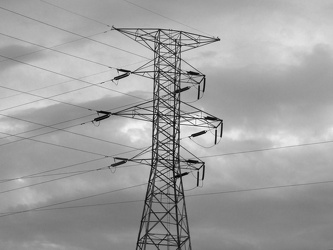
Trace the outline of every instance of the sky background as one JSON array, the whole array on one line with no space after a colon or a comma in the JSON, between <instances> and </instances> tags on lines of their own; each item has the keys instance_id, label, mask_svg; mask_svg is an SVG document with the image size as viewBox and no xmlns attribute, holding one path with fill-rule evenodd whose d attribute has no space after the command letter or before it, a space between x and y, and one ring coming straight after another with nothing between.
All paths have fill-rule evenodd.
<instances>
[{"instance_id":1,"label":"sky background","mask_svg":"<svg viewBox=\"0 0 333 250\"><path fill-rule=\"evenodd\" d=\"M333 0L210 0L206 1L116 0L0 0L0 214L0 250L104 250L109 249L126 250L135 248L149 171L149 167L127 163L111 172L108 168L115 156L130 157L151 144L151 124L114 116L95 125L89 122L98 116L94 110L119 110L123 107L152 97L152 82L133 75L116 83L109 81L118 75L116 68L135 69L153 57L153 53L111 28L112 24L116 27L177 29L220 38L219 42L184 53L182 58L207 75L206 93L196 102L196 91L189 90L183 100L224 120L224 134L219 144L213 147L213 137L208 134L197 139L188 139L190 131L182 129L182 145L206 162L206 178L196 189L196 177L191 175L184 177L187 208L193 249L230 250L328 250L333 248L333 154L333 86Z\"/></svg>"}]
</instances>

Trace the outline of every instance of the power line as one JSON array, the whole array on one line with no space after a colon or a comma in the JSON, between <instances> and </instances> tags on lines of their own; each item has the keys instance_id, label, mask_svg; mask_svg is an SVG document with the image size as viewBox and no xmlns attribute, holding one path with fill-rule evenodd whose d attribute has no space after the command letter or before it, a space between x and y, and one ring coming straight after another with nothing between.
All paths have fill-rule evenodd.
<instances>
[{"instance_id":1,"label":"power line","mask_svg":"<svg viewBox=\"0 0 333 250\"><path fill-rule=\"evenodd\" d=\"M94 159L85 161L60 167L42 171L31 174L25 175L18 177L12 178L0 179L0 184L6 183L19 180L35 178L45 177L57 175L71 174L76 173L82 172L83 171L67 172L48 174L48 173L70 168L85 164L94 162L106 159L106 157L101 157ZM139 165L140 164L130 164L132 165L120 166L116 168L124 168L131 167ZM135 151L133 150L129 151L115 154L109 157L114 157L123 154ZM91 170L86 170L89 171Z\"/></svg>"},{"instance_id":2,"label":"power line","mask_svg":"<svg viewBox=\"0 0 333 250\"><path fill-rule=\"evenodd\" d=\"M36 178L47 177L59 175L67 175L65 176L64 176L45 181L43 181L23 186L2 191L0 191L0 195L3 194L32 187L45 184L56 181L65 179L76 176L94 172L99 171L109 170L109 166L105 166L107 167L96 168L98 169L86 170L76 171L60 173L49 174L33 176L22 178L20 179ZM0 181L0 185L2 183L18 180L20 178L17 178L13 179L3 180L3 182ZM135 164L126 167L130 167L138 165L139 164ZM125 167L121 167L119 168L123 168Z\"/></svg>"},{"instance_id":3,"label":"power line","mask_svg":"<svg viewBox=\"0 0 333 250\"><path fill-rule=\"evenodd\" d=\"M80 39L75 39L70 41L58 44L51 47L48 47L48 49L50 48L54 48L62 46L68 44L76 42L81 40L85 38L78 38ZM42 51L47 50L45 49L41 49L31 52L19 55L20 56L14 57L17 58L30 55L41 52ZM109 31L102 31L104 32L99 32L88 36L86 37L91 37L108 32ZM3 59L5 60L1 60L0 63L5 61L9 59Z\"/></svg>"},{"instance_id":4,"label":"power line","mask_svg":"<svg viewBox=\"0 0 333 250\"><path fill-rule=\"evenodd\" d=\"M0 56L16 62L30 66L41 70L55 74L68 78L86 83L90 85L99 86L96 84L94 84L84 80L77 78L72 77L64 74L40 67L35 65L18 60L17 59L8 57L0 54ZM26 94L27 94L38 97L44 99L49 99L52 97L44 97L27 92L22 91L7 87L1 86L0 87L3 88ZM84 109L91 110L91 109L84 107L78 105L72 104L67 103L56 100L51 100L61 103L76 106ZM7 110L13 108L13 107L9 108L0 110L1 111ZM69 91L65 93L69 93L71 91ZM19 106L14 106L16 107L20 106L18 105Z\"/></svg>"},{"instance_id":5,"label":"power line","mask_svg":"<svg viewBox=\"0 0 333 250\"><path fill-rule=\"evenodd\" d=\"M115 145L126 147L134 149L139 150L138 148L119 143L90 136L74 132L66 130L65 128L58 128L51 126L46 125L34 122L19 118L7 115L1 114L0 115L2 116L17 120L23 121L29 123L41 126L43 127L38 129L47 128L55 129L53 131L49 131L44 133L33 136L34 137L35 137L51 133L58 131L60 131L68 133L87 138L92 139L103 142L109 143ZM35 131L35 129L27 131L26 131L12 135L14 136L30 132ZM76 124L78 125L72 125L68 127L66 127L67 129L70 128L80 125L81 124ZM7 136L0 139L5 139L13 136ZM8 145L6 144L0 144L0 147L4 145ZM7 144L11 143L18 142L16 141L12 142L10 142Z\"/></svg>"},{"instance_id":6,"label":"power line","mask_svg":"<svg viewBox=\"0 0 333 250\"><path fill-rule=\"evenodd\" d=\"M59 180L60 180L71 177L80 175L97 171L105 170L109 168L107 167L103 167L105 168L92 169L94 170L79 171L75 173L70 174L67 176L60 177L53 179L36 183L35 183L28 185L15 188L9 189L2 191L0 191L0 195L6 193L23 189L35 186L45 184Z\"/></svg>"},{"instance_id":7,"label":"power line","mask_svg":"<svg viewBox=\"0 0 333 250\"><path fill-rule=\"evenodd\" d=\"M31 137L24 137L17 135L14 136L22 139L25 140L30 140L36 142L42 143L44 144L53 146L61 148L67 149L84 153L90 154L107 157L111 157L110 156L102 154L95 152L90 151L76 148L62 145L57 144L49 142L42 141L34 139ZM0 134L11 135L9 136L13 136L15 135L4 132L0 132ZM8 145L10 143L5 143L0 146L4 145Z\"/></svg>"},{"instance_id":8,"label":"power line","mask_svg":"<svg viewBox=\"0 0 333 250\"><path fill-rule=\"evenodd\" d=\"M9 216L11 215L24 213L32 211L37 211L40 209L46 208L58 205L60 205L76 201L82 200L99 196L117 192L122 191L147 185L146 183L142 183L144 184L140 184L127 187L113 190L100 193L82 197L65 201L60 202L47 205L19 211L13 212L4 212L0 213L0 218L3 217Z\"/></svg>"},{"instance_id":9,"label":"power line","mask_svg":"<svg viewBox=\"0 0 333 250\"><path fill-rule=\"evenodd\" d=\"M333 141L322 141L318 142L308 143L305 144L291 145L280 147L267 148L263 149L258 149L243 151L234 152L215 155L206 156L202 156L199 158L206 158L222 156L231 155L235 155L240 154L257 152L266 151L276 150L288 148L299 147L309 146L316 145L324 144L328 143L332 143ZM56 124L49 126L48 126L33 122L17 118L14 119L17 119L22 120L28 122L46 127L53 128L53 129L68 132L70 133L77 134L73 132L67 131L65 129L76 126L80 125L78 124L74 125L61 129L56 128L51 126L58 125ZM140 150L140 149L126 145L121 144L113 142L102 140L102 141L131 148L132 148L136 150ZM45 133L32 136L33 137L39 136L50 133L54 132L56 131L50 131L52 132L47 132ZM39 130L40 128L36 129L23 132L24 133L30 132L35 130ZM99 140L101 140L97 138L91 137L88 136L88 138ZM22 137L22 140L29 139L31 138ZM0 145L1 146L9 144L14 142L11 142ZM4 115L5 116L12 118L14 118L10 116ZM86 137L85 135L79 134L77 135L80 135ZM42 141L37 141L43 143L45 143ZM17 136L15 135L9 135L12 136ZM80 117L81 118L76 118L78 119L82 118ZM64 121L67 122L69 121ZM23 133L18 133L21 134Z\"/></svg>"},{"instance_id":10,"label":"power line","mask_svg":"<svg viewBox=\"0 0 333 250\"><path fill-rule=\"evenodd\" d=\"M87 115L72 119L56 123L51 125L47 125L41 124L23 119L3 114L0 114L2 116L10 118L24 121L29 123L36 124L42 126L41 128L38 128L30 130L15 134L6 134L9 136L1 138L2 139L15 136L22 134L39 130L45 128L51 128L55 130L36 135L29 137L23 137L19 140L14 141L5 143L0 145L0 147L6 145L20 141L28 139L47 134L52 133L56 131L64 131L70 133L80 135L89 138L118 145L126 147L135 149L136 150L141 150L134 147L114 142L101 139L69 131L65 130L66 129L81 125L88 123L89 122L85 122L65 127L66 128L58 128L54 127L54 126L80 119L88 117L93 115ZM132 103L130 104L125 105L118 107L112 108L107 110L110 111L124 107L129 106L134 104ZM2 133L5 134L7 133Z\"/></svg>"},{"instance_id":11,"label":"power line","mask_svg":"<svg viewBox=\"0 0 333 250\"><path fill-rule=\"evenodd\" d=\"M186 24L176 20L163 15L155 11L152 11L152 10L145 7L139 5L135 3L131 2L127 0L121 0L127 3L137 7L141 9L145 10L149 12L162 17L169 20L182 25L191 29L194 30L198 31L207 35L211 35L205 32L195 28Z\"/></svg>"},{"instance_id":12,"label":"power line","mask_svg":"<svg viewBox=\"0 0 333 250\"><path fill-rule=\"evenodd\" d=\"M327 180L329 181L310 182L306 183L290 184L284 185L270 186L254 188L242 189L236 190L232 190L216 192L205 193L197 194L187 195L187 197L206 196L217 195L234 193L249 192L266 190L275 189L286 188L304 186L314 185L325 184L329 184L333 183L333 180Z\"/></svg>"},{"instance_id":13,"label":"power line","mask_svg":"<svg viewBox=\"0 0 333 250\"><path fill-rule=\"evenodd\" d=\"M220 154L205 156L198 156L201 158L208 158L225 156L232 155L242 154L259 152L275 150L290 148L301 147L316 145L324 144L333 143L333 140L329 140L327 141L323 141L308 143L301 144L291 145L276 147L266 148L260 149L256 149L244 151L233 152Z\"/></svg>"},{"instance_id":14,"label":"power line","mask_svg":"<svg viewBox=\"0 0 333 250\"><path fill-rule=\"evenodd\" d=\"M42 70L48 72L55 74L74 80L89 84L89 85L96 86L100 88L106 89L110 91L118 93L132 97L144 100L143 98L140 98L136 96L111 89L101 86L101 84L106 82L106 81L96 84L77 78L61 73L57 72L44 68L28 63L12 58L2 55L0 55L1 56L10 60L23 64ZM34 95L28 92L21 91L13 89L8 87L0 86L0 87L5 88L19 92L22 92L26 94ZM91 109L77 105L73 104L68 104L75 106L86 109L91 110ZM23 105L19 105L9 108L0 110L1 111L7 110L16 107L21 106ZM88 86L75 90L64 92L67 93L79 90L84 88L88 88L86 87ZM41 97L39 98L46 99L51 98L53 97L48 97L48 98L35 95L36 96ZM59 102L61 101L55 100L51 100L54 101ZM63 94L59 94L55 96L62 95ZM35 102L37 101L32 101Z\"/></svg>"},{"instance_id":15,"label":"power line","mask_svg":"<svg viewBox=\"0 0 333 250\"><path fill-rule=\"evenodd\" d=\"M38 88L33 89L25 92L26 93L30 93L45 89L49 88L63 84L74 81L76 80L68 80L66 81L60 82L46 86L45 86ZM109 70L105 70L100 72L88 75L78 78L79 79L87 78L93 76L105 73L111 71ZM17 93L19 94L14 94L9 96L1 97L0 96L0 100L11 98L22 95L24 93ZM93 86L92 84L91 86Z\"/></svg>"},{"instance_id":16,"label":"power line","mask_svg":"<svg viewBox=\"0 0 333 250\"><path fill-rule=\"evenodd\" d=\"M0 6L0 9L4 10L11 13L15 14L34 21L45 25L62 31L88 40L93 42L101 44L111 48L116 49L130 54L143 58L148 59L150 58L147 58L138 54L116 47L106 43L93 39L89 37L86 37L74 32L67 30L51 24L45 22L28 16L14 11Z\"/></svg>"},{"instance_id":17,"label":"power line","mask_svg":"<svg viewBox=\"0 0 333 250\"><path fill-rule=\"evenodd\" d=\"M42 211L57 210L69 209L76 208L80 208L95 207L99 206L114 205L125 204L132 203L143 202L143 200L131 200L127 201L123 201L113 202L105 203L93 204L85 205L69 206L65 207L51 208L45 208L36 210L36 212ZM0 214L1 216L1 212Z\"/></svg>"},{"instance_id":18,"label":"power line","mask_svg":"<svg viewBox=\"0 0 333 250\"><path fill-rule=\"evenodd\" d=\"M56 5L52 3L48 2L44 0L39 0L44 3L52 6L63 10L70 13L81 17L95 22L100 24L105 25L108 27L110 27L110 25L93 18L88 17L73 11L66 9L65 8L58 5Z\"/></svg>"},{"instance_id":19,"label":"power line","mask_svg":"<svg viewBox=\"0 0 333 250\"><path fill-rule=\"evenodd\" d=\"M142 149L138 149L133 147L120 144L119 145L125 146L127 147L134 148L133 150L124 152L123 153L119 153L112 156L110 155L106 155L95 152L90 151L76 148L62 145L57 144L33 139L32 138L49 133L55 132L53 131L29 137L23 137L18 135L14 135L4 132L0 132L0 134L3 134L17 137L22 139L20 140L30 140L36 142L42 143L44 144L62 148L76 151L85 153L92 154L105 157L106 158L112 157L118 155L139 150L143 150ZM13 141L15 142L8 142L0 145L0 147L6 145L16 142L18 141ZM118 146L118 142L113 144L117 144Z\"/></svg>"},{"instance_id":20,"label":"power line","mask_svg":"<svg viewBox=\"0 0 333 250\"><path fill-rule=\"evenodd\" d=\"M47 205L35 208L24 210L13 212L4 212L0 213L0 217L10 216L11 215L28 212L33 211L37 212L42 211L47 211L78 208L101 206L132 203L139 202L143 202L143 200L132 200L116 202L102 203L96 204L84 205L64 207L50 208L53 206L76 201L106 194L118 191L122 191L131 188L145 185L147 184L140 184L135 186L134 186L102 193L91 196L82 197L77 199L69 200L64 202ZM333 183L333 180L329 180L327 181L313 182L294 184L284 185L270 186L254 188L243 189L214 192L197 194L187 195L187 197L194 197L207 196L218 195L238 193L251 192L287 188L303 186L316 185L329 184Z\"/></svg>"},{"instance_id":21,"label":"power line","mask_svg":"<svg viewBox=\"0 0 333 250\"><path fill-rule=\"evenodd\" d=\"M40 99L21 104L10 107L0 110L0 112L15 108L20 107L37 102L41 101L42 100L50 100L52 101L77 107L91 111L96 111L96 110L89 108L70 103L57 100L51 98L74 92L92 87L97 87L101 88L123 95L142 100L146 101L146 99L141 98L137 96L126 93L98 85L106 82L108 81L104 81L97 84L91 83L84 81L79 78L75 80L77 80L86 83L90 84L90 85L67 91L54 95L47 97L32 94L30 93L34 91L25 91L17 90L12 88L1 86L0 87L6 89L14 91L19 92L22 94L26 94L31 95L37 97L41 98Z\"/></svg>"},{"instance_id":22,"label":"power line","mask_svg":"<svg viewBox=\"0 0 333 250\"><path fill-rule=\"evenodd\" d=\"M78 174L83 174L88 173L94 171L103 170L107 170L111 167L110 166L109 164L107 167L90 170L83 170L66 172L52 173L38 173L36 174L19 177L3 179L0 179L0 184L11 182L19 180L29 179L40 178L45 178L53 176L65 175ZM126 168L141 165L139 164L131 164L133 165L130 165L120 166L116 168ZM65 168L63 167L62 167L46 171L49 172L53 172L62 168ZM83 163L79 163L77 164L73 164L77 166ZM68 178L72 176L66 176L63 178ZM100 159L105 159L105 157L104 157ZM55 178L54 180L50 180L52 181L56 180ZM90 161L91 162L95 160ZM72 164L71 168L73 166ZM27 187L29 186L24 186Z\"/></svg>"},{"instance_id":23,"label":"power line","mask_svg":"<svg viewBox=\"0 0 333 250\"><path fill-rule=\"evenodd\" d=\"M61 82L60 82L46 86L45 86L38 88L36 88L25 92L28 93L35 92L41 90L53 87L59 85L74 81L77 81L75 80L69 80ZM105 73L111 71L109 70L105 70L103 71L83 76L84 77L80 77L77 79L82 79L97 75ZM0 100L11 98L17 96L22 95L22 93L18 94L16 94L8 96L2 97L0 97ZM106 88L109 89L107 90L113 91L113 89ZM90 85L93 86L95 85ZM80 90L79 88L78 90ZM66 93L65 91L64 93Z\"/></svg>"},{"instance_id":24,"label":"power line","mask_svg":"<svg viewBox=\"0 0 333 250\"><path fill-rule=\"evenodd\" d=\"M296 147L302 147L306 146L317 145L322 144L329 143L333 142L333 141L321 141L323 142L318 142L303 144L286 146L282 147L270 148L254 150L244 151L229 153L217 155L207 156L203 156L199 158L206 158L220 156L230 155L234 155L248 153L264 151L272 150L276 150L285 148ZM133 150L130 151L121 153L122 154L130 152L132 152ZM104 156L103 159L106 157L113 157L111 156ZM141 149L134 149L136 150L133 151L140 150ZM42 141L37 141L43 143L45 143ZM62 147L64 146L58 145L56 145ZM19 179L24 177L20 177L17 179ZM77 150L79 149L75 149L73 150ZM27 138L25 139L30 139L28 138ZM69 149L74 149L72 148L71 148ZM2 146L1 144L0 146ZM79 151L81 151L80 149ZM91 153L90 151L89 153ZM54 171L53 169L52 171ZM43 171L42 173L44 173Z\"/></svg>"},{"instance_id":25,"label":"power line","mask_svg":"<svg viewBox=\"0 0 333 250\"><path fill-rule=\"evenodd\" d=\"M77 81L75 80L67 80L69 81L60 82L50 85L34 89L25 92L29 93L44 89L45 89L56 86L62 84L74 81ZM109 70L105 70L100 72L91 74L81 77L77 78L79 79L82 79L97 75L105 73L111 71ZM3 97L0 97L0 100L6 99L21 95L22 94L16 94L12 95ZM144 62L142 61L134 63L133 63L121 66L119 67L121 68L136 64ZM125 95L127 94L119 91L112 90L114 89L104 88L113 92L121 93ZM16 57L14 58L19 58L17 57ZM1 60L0 63L2 62ZM25 55L27 55L26 53ZM20 55L19 57L21 57ZM94 86L93 84L92 86Z\"/></svg>"},{"instance_id":26,"label":"power line","mask_svg":"<svg viewBox=\"0 0 333 250\"><path fill-rule=\"evenodd\" d=\"M54 127L54 126L70 122L84 118L92 116L91 114L89 115L87 115L60 122L50 125L42 127L43 128L38 128L22 132L23 133L12 134L8 134L8 136L6 137L0 138L2 139L18 135L25 133L36 131L44 128L45 127ZM59 130L64 130L70 128L88 123L89 122L80 122L82 123L72 125L61 129L56 128L52 131L47 132L29 137L23 137L19 140L14 141L5 143L0 145L0 147L6 145L20 141L32 138L43 135L47 134L52 133ZM125 105L118 107L116 107L112 109L108 109L108 111L116 110L117 109L135 104L137 103L132 103L130 104ZM118 143L112 142L113 144L127 147L132 148L134 148L134 151L139 150L134 147ZM0 115L4 116L8 116L6 115L0 114ZM39 142L43 143L42 141Z\"/></svg>"},{"instance_id":27,"label":"power line","mask_svg":"<svg viewBox=\"0 0 333 250\"><path fill-rule=\"evenodd\" d=\"M0 35L8 37L12 39L13 39L30 44L36 46L43 48L46 50L54 51L55 52L66 55L67 56L82 60L92 63L109 68L115 68L108 65L101 63L88 59L78 56L70 54L69 53L57 50L50 47L48 47L35 43L19 38L5 34L0 32Z\"/></svg>"},{"instance_id":28,"label":"power line","mask_svg":"<svg viewBox=\"0 0 333 250\"><path fill-rule=\"evenodd\" d=\"M56 168L35 173L14 178L9 178L0 180L0 183L3 183L17 180L22 179L28 178L44 174L51 172L58 171L56 170L61 170L77 166L84 164L93 162L103 160L101 159L105 159L105 157L101 157L91 160L89 160L82 162L77 163L68 165L61 167Z\"/></svg>"},{"instance_id":29,"label":"power line","mask_svg":"<svg viewBox=\"0 0 333 250\"><path fill-rule=\"evenodd\" d=\"M86 107L84 107L79 105L66 102L53 99L51 98L58 96L81 90L92 86L90 85L88 86L82 87L78 89L67 91L63 93L57 94L50 97L45 97L27 92L16 89L10 88L11 87L0 86L0 88L1 88L29 95L40 98L41 99L30 102L22 104L0 110L1 112L4 111L15 108L23 106L39 101L44 100L48 100L63 104L64 104L91 111L97 111Z\"/></svg>"}]
</instances>

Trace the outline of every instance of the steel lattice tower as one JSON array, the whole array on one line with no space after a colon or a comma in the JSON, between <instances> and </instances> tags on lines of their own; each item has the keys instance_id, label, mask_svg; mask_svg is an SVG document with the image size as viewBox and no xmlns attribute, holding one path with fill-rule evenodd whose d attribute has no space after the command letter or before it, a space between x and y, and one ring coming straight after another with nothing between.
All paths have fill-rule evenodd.
<instances>
[{"instance_id":1,"label":"steel lattice tower","mask_svg":"<svg viewBox=\"0 0 333 250\"><path fill-rule=\"evenodd\" d=\"M181 125L200 127L215 131L215 144L219 128L222 137L222 120L181 101L181 93L192 87L198 88L198 98L205 88L205 76L187 64L194 71L185 71L181 68L183 60L181 56L182 52L202 46L219 40L219 39L176 30L158 29L113 28L148 48L154 52L154 59L134 71L118 69L121 74L112 80L117 81L130 75L134 74L153 79L153 100L113 113L104 111L99 111L102 115L93 121L99 121L113 115L128 117L152 122L152 146L132 158L115 158L116 162L109 167L115 167L130 161L151 165L150 173L136 248L138 250L166 249L191 250L191 244L182 177L192 171L198 171L198 180L204 178L204 163L185 149L180 144L180 129ZM186 159L180 155L181 150L192 156ZM207 130L190 135L193 137L204 134ZM150 151L151 158L139 158ZM199 170L203 172L199 178Z\"/></svg>"}]
</instances>

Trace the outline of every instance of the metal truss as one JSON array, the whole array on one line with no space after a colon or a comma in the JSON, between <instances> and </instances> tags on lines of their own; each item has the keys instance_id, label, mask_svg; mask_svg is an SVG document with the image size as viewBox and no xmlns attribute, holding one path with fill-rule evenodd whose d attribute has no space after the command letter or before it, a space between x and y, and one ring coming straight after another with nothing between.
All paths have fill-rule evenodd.
<instances>
[{"instance_id":1,"label":"metal truss","mask_svg":"<svg viewBox=\"0 0 333 250\"><path fill-rule=\"evenodd\" d=\"M152 79L154 84L153 89L153 99L113 113L104 111L99 111L103 115L94 120L99 121L114 115L152 122L152 146L131 158L115 158L115 162L109 167L115 167L130 161L149 165L151 168L136 247L137 250L164 249L191 250L191 243L183 184L183 177L193 171L197 171L198 182L204 178L205 163L193 155L180 145L180 126L187 126L197 127L207 129L191 135L193 137L201 135L210 130L215 130L215 143L218 136L222 137L222 120L214 116L181 101L181 93L193 87L198 88L198 99L205 90L206 76L182 60L181 54L186 51L218 41L220 39L177 30L163 29L113 28L146 47L154 52L154 59L133 71L118 69L120 74L112 80L117 81L133 74ZM182 63L186 63L190 70L186 71L182 70ZM181 156L181 150L191 156L187 158ZM149 152L151 157L143 158ZM198 170L202 171L201 177Z\"/></svg>"}]
</instances>

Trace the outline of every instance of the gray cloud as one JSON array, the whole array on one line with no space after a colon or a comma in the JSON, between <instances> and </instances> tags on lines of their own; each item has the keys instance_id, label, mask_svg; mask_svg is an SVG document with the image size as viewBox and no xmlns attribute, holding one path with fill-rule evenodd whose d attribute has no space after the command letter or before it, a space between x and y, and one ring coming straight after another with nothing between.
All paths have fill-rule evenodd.
<instances>
[{"instance_id":1,"label":"gray cloud","mask_svg":"<svg viewBox=\"0 0 333 250\"><path fill-rule=\"evenodd\" d=\"M186 60L207 75L207 88L203 99L192 104L225 120L225 135L218 145L209 149L201 147L188 138L181 141L184 146L206 161L206 177L202 188L192 189L195 185L195 178L189 175L184 178L193 249L270 249L275 250L332 249L331 183L252 191L256 188L326 181L333 180L331 144L248 153L242 151L317 141L331 140L332 134L332 93L331 81L332 55L329 11L325 1L311 2L259 1L210 1L204 4L199 1L138 3L144 7L221 37L221 42L186 54ZM0 218L0 249L82 250L134 249L144 202L137 202L102 205L97 204L140 200L144 198L145 186L109 192L147 182L149 167L128 165L114 173L106 169L12 191L5 191L64 176L58 175L0 183L0 212L17 211L48 205L106 192L110 193L62 204L55 207L78 206L82 207L22 213ZM47 125L86 116L87 117L56 126L60 128L76 124L70 131L133 147L142 147L150 144L151 127L120 117L112 117L102 122L98 127L89 122L96 117L96 112L48 101L43 101L8 111L4 114ZM92 162L101 156L49 145L34 141L25 140L1 146L0 176L4 179L64 167L54 173L99 169L108 166L113 162L112 156ZM87 16L121 27L148 26L193 30L180 24L123 1L101 1L93 5L88 1L81 1L79 6L73 1L59 1L54 3ZM83 35L103 31L106 27L42 3L34 5L30 3L20 4L6 1L7 7ZM63 101L98 110L114 109L138 100L97 88L91 88L59 97ZM123 146L58 131L34 138L38 140L106 155L111 155L131 150ZM15 27L15 34L48 45L67 41L76 36L50 29L7 14L1 27L1 33ZM113 65L127 65L142 59L87 41L60 48L72 53ZM18 71L11 65L1 64L2 78L8 85L25 91L58 82L57 78L21 67ZM99 70L91 65L48 52L24 59L40 63L44 67L74 76L94 73ZM144 98L150 97L144 81L130 77L116 86L108 84L102 85ZM149 52L138 48L134 42L112 31L95 39L150 56ZM37 125L0 116L0 131L14 134L40 127ZM21 55L35 48L12 44L7 42L2 45L3 52L11 56ZM86 85L79 83L46 89L39 93L47 96ZM26 95L2 101L0 109L27 101ZM109 80L116 72L88 79L92 82ZM45 128L39 131L26 133L21 136L31 136L52 130ZM209 138L200 138L196 142L210 147ZM189 196L195 194L228 192L214 195ZM1 143L15 141L12 137L1 139ZM91 162L71 167L65 167L85 161ZM134 152L128 152L121 156L133 156ZM237 154L221 156L229 151ZM136 86L141 90L133 93ZM325 15L320 15L325 8Z\"/></svg>"},{"instance_id":2,"label":"gray cloud","mask_svg":"<svg viewBox=\"0 0 333 250\"><path fill-rule=\"evenodd\" d=\"M328 114L331 101L331 86L329 80L331 77L331 71L327 70L332 66L332 59L330 50L324 46L318 46L308 55L304 55L300 65L284 69L275 68L261 69L257 70L254 68L242 68L240 73L234 69L220 71L218 75L212 71L208 80L207 94L206 100L212 100L217 99L221 100L218 108L211 104L207 104L216 112L225 118L227 128L232 128L228 126L228 119L234 128L241 126L248 131L255 131L260 134L259 128L261 131L270 130L288 130L296 133L301 132L314 133L319 130L323 132L330 127L331 120ZM325 127L317 127L322 125Z\"/></svg>"}]
</instances>

